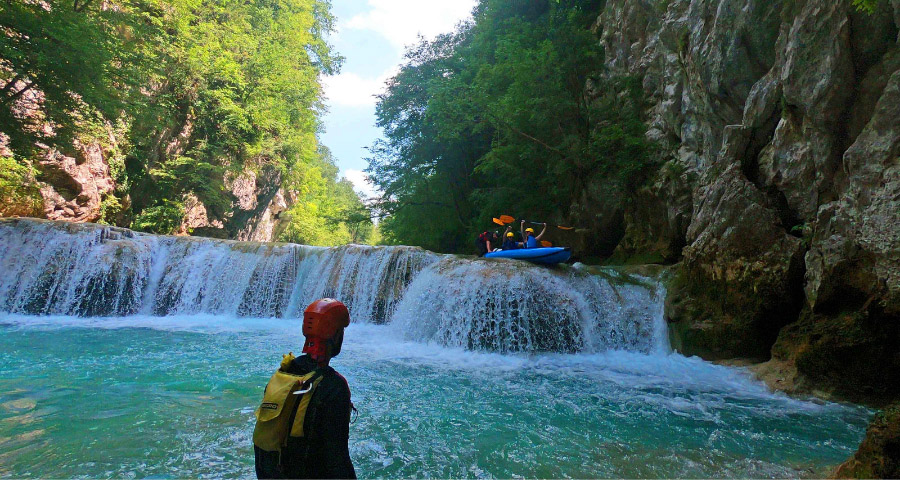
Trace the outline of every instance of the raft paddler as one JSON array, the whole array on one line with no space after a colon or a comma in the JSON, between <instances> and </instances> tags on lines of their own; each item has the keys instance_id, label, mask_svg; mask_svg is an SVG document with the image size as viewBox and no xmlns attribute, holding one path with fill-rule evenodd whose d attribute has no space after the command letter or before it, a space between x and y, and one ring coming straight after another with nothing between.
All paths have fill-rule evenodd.
<instances>
[{"instance_id":1,"label":"raft paddler","mask_svg":"<svg viewBox=\"0 0 900 480\"><path fill-rule=\"evenodd\" d=\"M507 229L504 235L505 239L501 247L503 251L504 250L513 250L521 248L521 243L516 241L514 234L511 230L511 227L507 227Z\"/></svg>"},{"instance_id":2,"label":"raft paddler","mask_svg":"<svg viewBox=\"0 0 900 480\"><path fill-rule=\"evenodd\" d=\"M535 236L533 227L524 228L526 222L522 219L520 226L521 233L524 240L524 248L536 248L540 246L540 241L545 233L547 228L547 224L543 222L543 229L539 235Z\"/></svg>"}]
</instances>

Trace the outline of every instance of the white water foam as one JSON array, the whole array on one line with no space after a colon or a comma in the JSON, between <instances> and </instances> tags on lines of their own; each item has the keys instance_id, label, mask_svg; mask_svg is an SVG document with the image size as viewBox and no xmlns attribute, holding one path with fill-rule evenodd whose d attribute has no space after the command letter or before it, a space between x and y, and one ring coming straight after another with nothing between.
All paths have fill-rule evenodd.
<instances>
[{"instance_id":1,"label":"white water foam","mask_svg":"<svg viewBox=\"0 0 900 480\"><path fill-rule=\"evenodd\" d=\"M253 317L297 317L305 305L316 298L327 296L339 297L352 310L355 321L381 323L390 316L411 278L422 268L440 257L417 248L348 246L327 249L297 245L226 241L183 237L162 237L99 226L19 220L0 222L0 311L43 315L125 316L137 313L161 315L224 314Z\"/></svg>"},{"instance_id":2,"label":"white water foam","mask_svg":"<svg viewBox=\"0 0 900 480\"><path fill-rule=\"evenodd\" d=\"M411 339L451 346L498 351L596 352L611 349L663 353L669 350L662 311L663 287L652 280L636 278L616 284L607 278L569 267L542 268L508 260L470 260L448 257L425 268L410 285L390 323Z\"/></svg>"},{"instance_id":3,"label":"white water foam","mask_svg":"<svg viewBox=\"0 0 900 480\"><path fill-rule=\"evenodd\" d=\"M714 365L697 357L687 357L674 353L656 352L649 354L619 350L611 350L598 353L565 354L555 353L501 353L467 350L459 346L444 346L411 340L393 326L353 324L346 331L344 351L339 361L349 357L371 363L392 363L423 368L494 375L520 372L562 378L579 378L632 391L641 391L641 401L649 403L661 402L666 409L699 418L715 407L728 403L733 409L735 402L765 401L767 410L775 405L788 411L826 412L841 405L821 401L813 402L793 398L777 392L772 392L745 369ZM0 313L0 326L33 330L52 330L78 328L101 329L142 329L211 335L234 334L259 336L263 341L303 345L299 322L286 322L281 319L207 315L175 316L138 315L126 317L102 317L40 316ZM776 415L778 411L768 411L766 415ZM745 408L759 408L748 404Z\"/></svg>"},{"instance_id":4,"label":"white water foam","mask_svg":"<svg viewBox=\"0 0 900 480\"><path fill-rule=\"evenodd\" d=\"M44 320L67 323L66 316L117 318L121 320L95 320L95 324L141 323L148 315L201 319L215 325L234 317L287 319L301 317L304 306L320 297L335 297L347 304L354 323L391 323L407 339L469 349L508 352L596 352L611 349L645 352L667 352L667 331L662 316L663 288L654 280L633 278L623 282L582 269L563 266L548 268L517 261L476 259L432 253L413 247L375 247L352 245L333 248L146 235L126 230L87 224L78 225L28 220L0 221L0 312L50 316Z\"/></svg>"}]
</instances>

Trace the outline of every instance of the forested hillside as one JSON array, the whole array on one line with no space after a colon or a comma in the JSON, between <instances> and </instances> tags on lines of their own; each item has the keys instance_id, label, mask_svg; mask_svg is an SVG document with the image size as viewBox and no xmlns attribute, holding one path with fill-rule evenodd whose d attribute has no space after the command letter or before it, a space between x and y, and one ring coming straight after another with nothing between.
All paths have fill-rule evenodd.
<instances>
[{"instance_id":1,"label":"forested hillside","mask_svg":"<svg viewBox=\"0 0 900 480\"><path fill-rule=\"evenodd\" d=\"M543 1L481 0L472 19L454 32L410 49L404 65L381 98L376 112L387 138L374 146L369 172L383 191L384 233L388 240L444 251L473 253L475 233L493 227L490 219L501 214L579 227L576 231L549 230L552 243L573 246L580 257L612 257L613 261L674 264L665 311L677 350L713 359L746 358L770 362L760 369L774 386L795 391L826 391L854 399L896 398L900 339L900 246L898 242L900 170L900 96L900 6L897 2L837 0L673 0Z\"/></svg>"},{"instance_id":2,"label":"forested hillside","mask_svg":"<svg viewBox=\"0 0 900 480\"><path fill-rule=\"evenodd\" d=\"M363 207L348 182L339 182L333 159L317 140L323 104L320 76L337 72L342 60L324 39L334 26L329 3L317 0L112 0L5 1L0 7L0 80L0 130L2 137L0 182L1 214L43 216L55 219L99 221L156 233L182 232L236 238L269 240L276 236L297 242L333 244L356 240L369 229L356 218Z\"/></svg>"},{"instance_id":3,"label":"forested hillside","mask_svg":"<svg viewBox=\"0 0 900 480\"><path fill-rule=\"evenodd\" d=\"M502 214L542 221L577 225L583 230L619 230L608 235L585 239L583 253L609 254L621 236L623 204L634 189L644 183L660 167L654 144L646 138L644 95L639 77L608 74L604 66L604 54L593 27L604 1L539 1L483 0L477 7L472 21L431 42L425 40L408 51L405 65L389 84L377 107L378 123L384 130L386 139L373 146L369 172L384 194L382 209L391 214L383 223L385 238L396 243L413 244L440 251L471 253L476 233L492 226L491 219ZM586 236L553 230L550 239L568 244Z\"/></svg>"}]
</instances>

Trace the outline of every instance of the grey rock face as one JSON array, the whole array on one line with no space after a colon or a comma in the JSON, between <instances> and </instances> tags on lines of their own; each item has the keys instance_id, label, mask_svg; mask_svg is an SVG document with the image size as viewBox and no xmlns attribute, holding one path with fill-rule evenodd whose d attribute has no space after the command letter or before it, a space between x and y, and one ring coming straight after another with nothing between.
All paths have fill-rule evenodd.
<instances>
[{"instance_id":1,"label":"grey rock face","mask_svg":"<svg viewBox=\"0 0 900 480\"><path fill-rule=\"evenodd\" d=\"M701 353L710 357L755 356L771 347L784 324L798 319L801 308L816 313L807 319L826 318L833 311L857 309L885 323L900 316L900 73L900 1L881 2L874 13L859 12L846 0L765 1L761 0L609 0L595 27L607 54L606 64L612 75L639 75L650 100L648 136L661 143L670 166L625 214L627 231L619 251L634 252L642 245L679 244L670 238L681 238L682 271L675 288L670 288L667 315L683 338L675 340L686 353ZM684 192L687 204L666 192ZM631 223L656 226L652 228L632 228ZM745 340L729 342L722 339L742 336Z\"/></svg>"},{"instance_id":2,"label":"grey rock face","mask_svg":"<svg viewBox=\"0 0 900 480\"><path fill-rule=\"evenodd\" d=\"M109 165L99 144L93 143L88 145L76 144L75 156L68 156L54 150L46 152L38 162L42 171L40 189L44 202L44 213L48 219L74 221L94 221L100 218L102 200L105 195L112 194L115 188L115 182L111 175Z\"/></svg>"},{"instance_id":3,"label":"grey rock face","mask_svg":"<svg viewBox=\"0 0 900 480\"><path fill-rule=\"evenodd\" d=\"M879 302L887 314L900 314L900 69L892 74L869 123L844 154L842 167L850 181L838 200L823 205L819 210L813 244L806 257L807 271L806 293L810 306L815 309L846 299L848 290L861 297L871 297Z\"/></svg>"}]
</instances>

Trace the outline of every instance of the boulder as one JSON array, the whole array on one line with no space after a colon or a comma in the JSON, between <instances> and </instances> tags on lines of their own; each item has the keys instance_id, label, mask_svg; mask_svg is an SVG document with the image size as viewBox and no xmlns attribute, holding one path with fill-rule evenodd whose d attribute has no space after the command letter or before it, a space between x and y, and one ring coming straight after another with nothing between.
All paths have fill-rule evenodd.
<instances>
[{"instance_id":1,"label":"boulder","mask_svg":"<svg viewBox=\"0 0 900 480\"><path fill-rule=\"evenodd\" d=\"M894 403L886 408L874 418L858 451L852 458L840 465L834 474L834 478L900 478L900 403Z\"/></svg>"}]
</instances>

